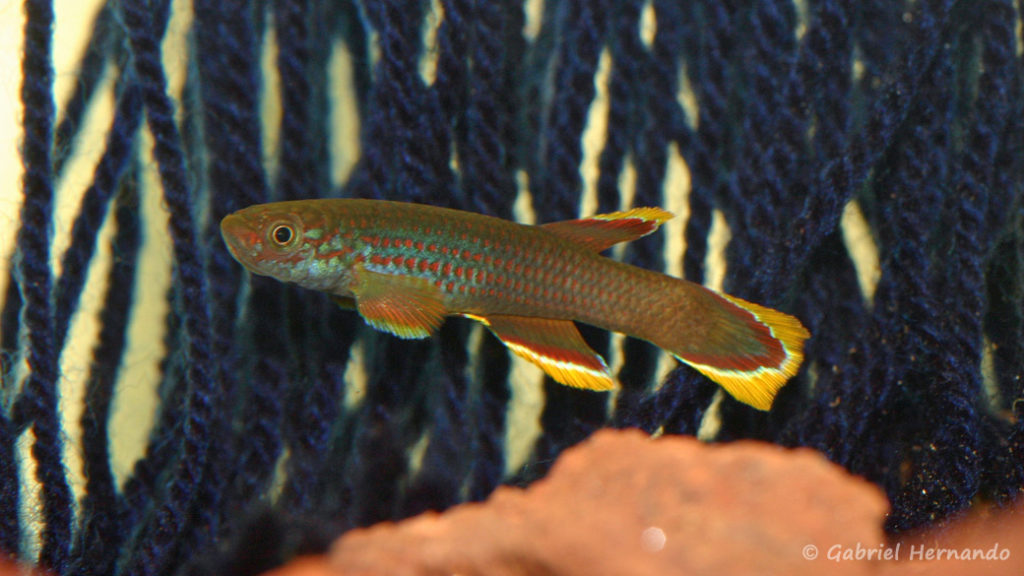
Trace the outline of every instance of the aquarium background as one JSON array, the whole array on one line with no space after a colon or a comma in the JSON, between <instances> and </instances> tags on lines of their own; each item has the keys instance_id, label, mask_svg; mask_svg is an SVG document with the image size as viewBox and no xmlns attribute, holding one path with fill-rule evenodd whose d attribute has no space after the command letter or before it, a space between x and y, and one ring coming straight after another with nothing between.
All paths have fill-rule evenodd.
<instances>
[{"instance_id":1,"label":"aquarium background","mask_svg":"<svg viewBox=\"0 0 1024 576\"><path fill-rule=\"evenodd\" d=\"M1013 1L718 2L542 0L498 2L365 0L26 2L1 6L0 185L0 551L62 574L258 573L302 552L318 551L347 529L486 498L500 483L526 484L544 475L560 452L602 427L637 427L653 434L687 434L722 442L743 438L811 448L884 488L893 506L886 525L891 534L943 522L979 499L1008 503L1024 485L1024 349L1021 5ZM312 197L388 198L449 206L534 223L646 205L663 206L679 215L657 234L609 254L794 313L813 333L804 367L765 414L724 397L712 383L643 342L584 328L584 337L608 359L623 388L612 395L562 388L516 359L478 325L452 318L432 340L408 342L377 333L324 297L245 274L225 251L216 228L222 215L255 202Z\"/></svg>"}]
</instances>

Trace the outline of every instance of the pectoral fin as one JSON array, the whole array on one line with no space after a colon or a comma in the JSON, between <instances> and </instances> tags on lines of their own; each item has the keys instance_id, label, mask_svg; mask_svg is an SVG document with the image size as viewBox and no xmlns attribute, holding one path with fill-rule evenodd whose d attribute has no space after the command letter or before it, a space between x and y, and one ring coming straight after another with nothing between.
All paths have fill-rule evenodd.
<instances>
[{"instance_id":1,"label":"pectoral fin","mask_svg":"<svg viewBox=\"0 0 1024 576\"><path fill-rule=\"evenodd\" d=\"M588 218L555 222L544 224L541 227L575 243L581 244L599 252L619 243L633 241L653 232L664 222L672 218L673 213L654 207L633 208L627 211L596 215Z\"/></svg>"},{"instance_id":2,"label":"pectoral fin","mask_svg":"<svg viewBox=\"0 0 1024 576\"><path fill-rule=\"evenodd\" d=\"M616 386L603 359L585 343L572 321L499 315L483 317L467 314L467 316L482 322L513 352L538 366L553 379L568 386L599 391L611 390Z\"/></svg>"},{"instance_id":3,"label":"pectoral fin","mask_svg":"<svg viewBox=\"0 0 1024 576\"><path fill-rule=\"evenodd\" d=\"M427 338L440 326L446 313L440 290L426 279L412 276L384 274L357 267L355 271L356 282L352 289L358 312L374 328L405 339Z\"/></svg>"},{"instance_id":4,"label":"pectoral fin","mask_svg":"<svg viewBox=\"0 0 1024 576\"><path fill-rule=\"evenodd\" d=\"M341 308L344 310L356 310L357 308L355 298L351 297L345 296L332 295L330 298Z\"/></svg>"}]
</instances>

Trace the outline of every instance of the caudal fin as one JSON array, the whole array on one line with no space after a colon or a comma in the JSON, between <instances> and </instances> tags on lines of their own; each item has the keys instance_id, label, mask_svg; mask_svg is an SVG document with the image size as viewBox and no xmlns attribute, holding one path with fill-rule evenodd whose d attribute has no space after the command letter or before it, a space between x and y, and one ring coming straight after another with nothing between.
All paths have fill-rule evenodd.
<instances>
[{"instance_id":1,"label":"caudal fin","mask_svg":"<svg viewBox=\"0 0 1024 576\"><path fill-rule=\"evenodd\" d=\"M798 370L803 359L803 344L810 334L797 319L787 314L724 294L715 294L720 304L717 308L713 337L702 347L690 352L673 351L675 356L720 385L736 399L760 410L769 410L778 392Z\"/></svg>"}]
</instances>

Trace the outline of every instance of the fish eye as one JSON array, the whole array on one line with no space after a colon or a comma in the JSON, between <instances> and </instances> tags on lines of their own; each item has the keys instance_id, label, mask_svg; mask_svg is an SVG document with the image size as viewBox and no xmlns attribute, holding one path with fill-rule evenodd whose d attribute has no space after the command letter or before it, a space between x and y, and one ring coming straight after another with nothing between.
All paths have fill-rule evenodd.
<instances>
[{"instance_id":1,"label":"fish eye","mask_svg":"<svg viewBox=\"0 0 1024 576\"><path fill-rule=\"evenodd\" d=\"M276 244L282 247L287 247L293 241L296 236L294 229L291 225L285 224L279 224L272 229L270 237Z\"/></svg>"}]
</instances>

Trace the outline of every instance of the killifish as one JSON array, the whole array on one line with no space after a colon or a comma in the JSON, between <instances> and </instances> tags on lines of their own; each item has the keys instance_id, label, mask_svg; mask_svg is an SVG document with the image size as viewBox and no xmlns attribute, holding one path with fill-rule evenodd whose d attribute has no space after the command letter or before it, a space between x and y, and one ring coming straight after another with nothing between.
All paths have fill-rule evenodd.
<instances>
[{"instance_id":1,"label":"killifish","mask_svg":"<svg viewBox=\"0 0 1024 576\"><path fill-rule=\"evenodd\" d=\"M649 341L710 378L740 401L761 410L769 410L779 389L796 373L803 359L803 344L810 334L795 317L683 280L607 258L599 253L615 244L642 238L673 216L660 208L642 208L532 226L474 213L412 203L354 199L324 199L273 203L248 207L222 219L221 233L232 256L251 272L329 294L340 303L356 309L370 326L402 338L425 338L434 333L447 315L460 315L481 322L514 353L536 364L553 379L568 386L603 391L617 386L603 358L585 343L574 321Z\"/></svg>"}]
</instances>

